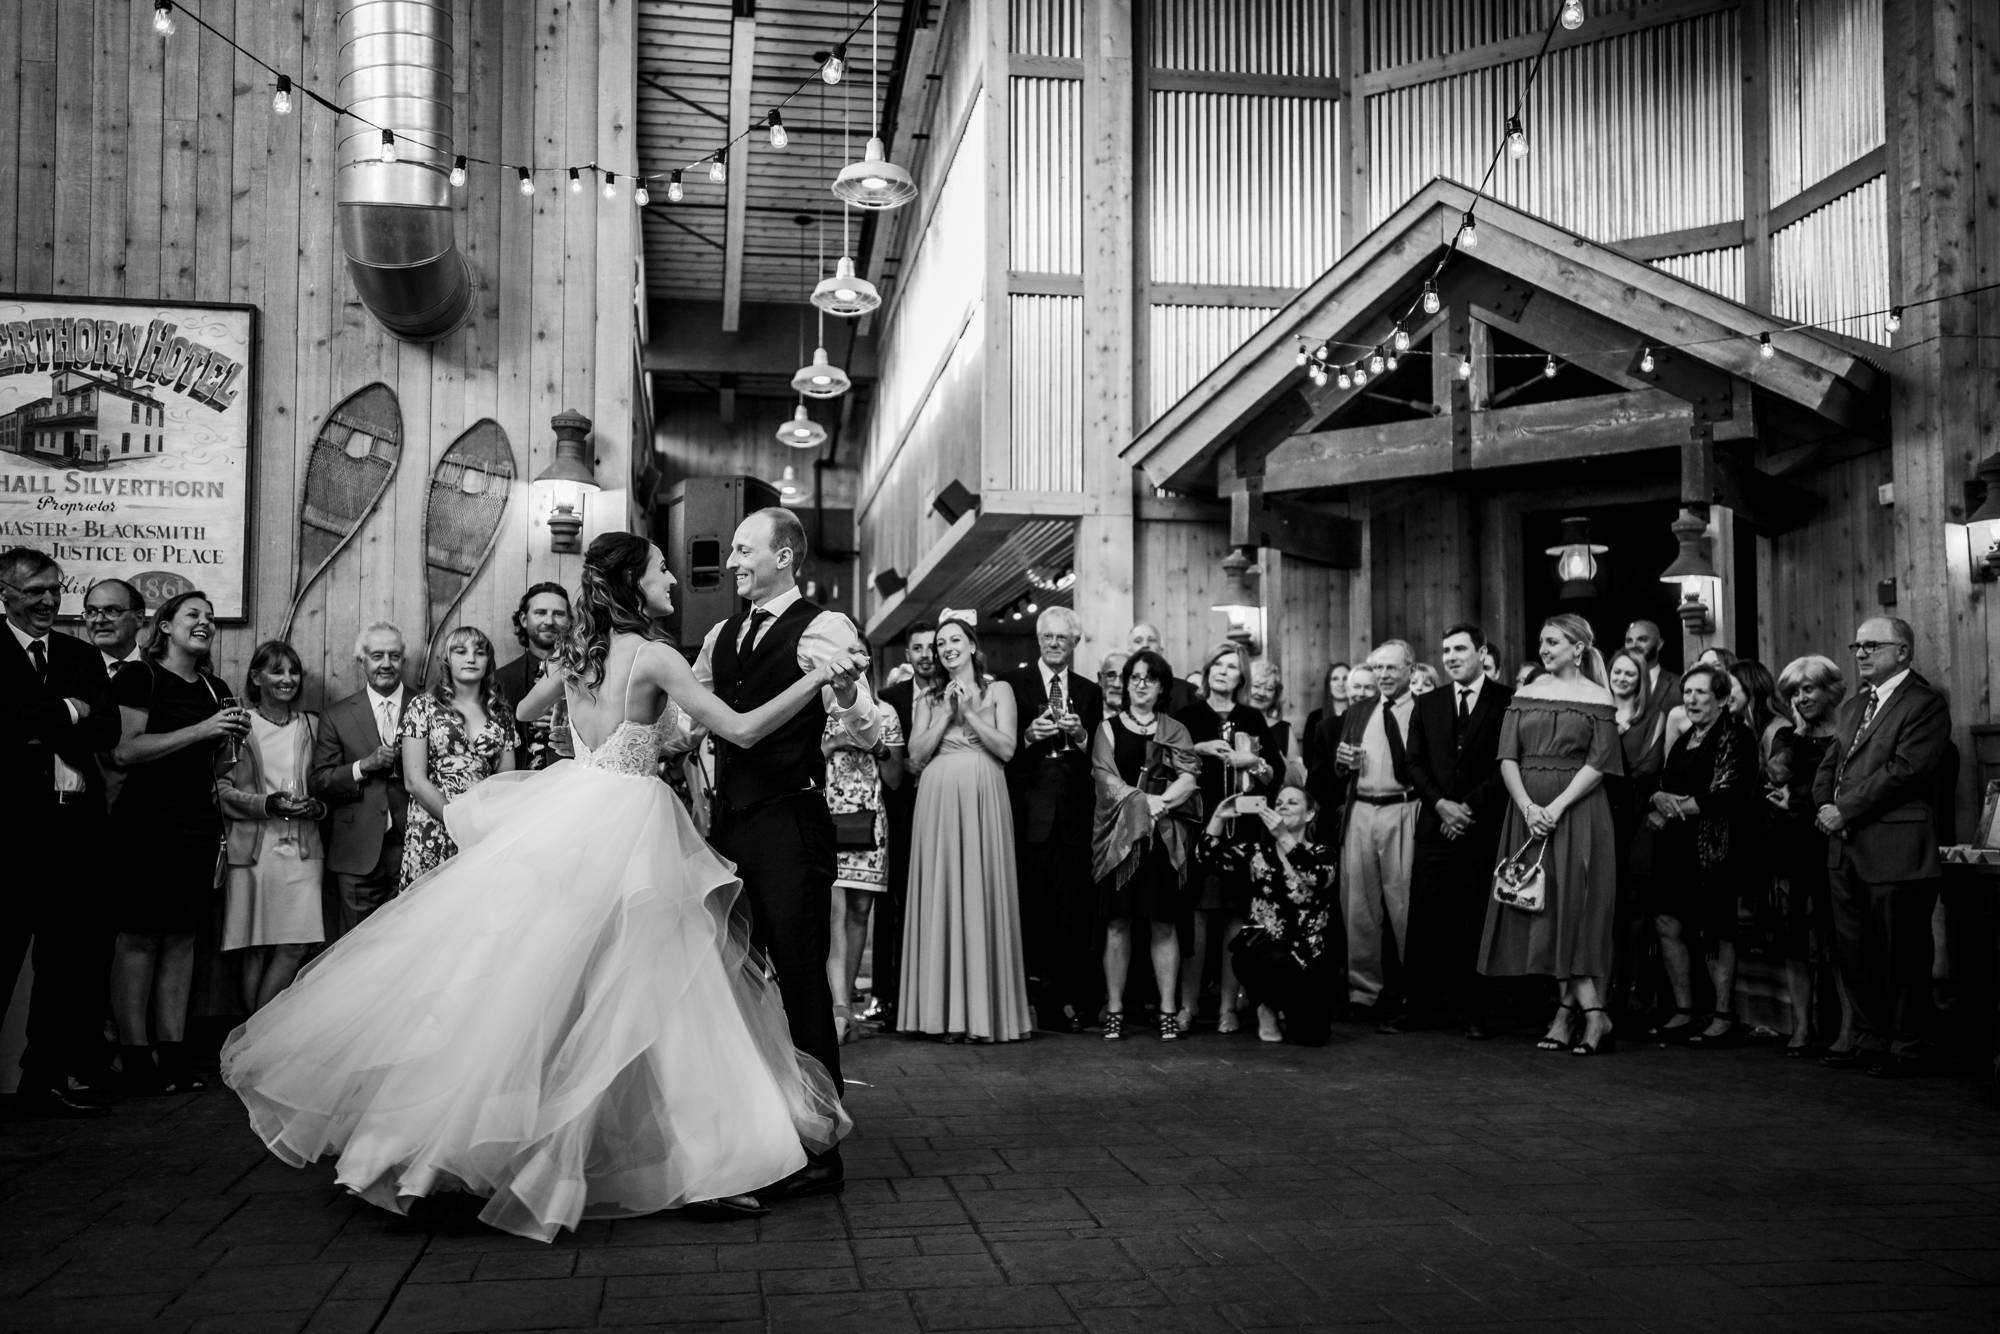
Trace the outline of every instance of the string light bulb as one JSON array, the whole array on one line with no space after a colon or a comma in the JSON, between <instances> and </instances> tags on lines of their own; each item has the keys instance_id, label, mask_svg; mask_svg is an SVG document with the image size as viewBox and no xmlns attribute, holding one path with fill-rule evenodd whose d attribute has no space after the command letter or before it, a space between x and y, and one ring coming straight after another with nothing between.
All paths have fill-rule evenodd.
<instances>
[{"instance_id":1,"label":"string light bulb","mask_svg":"<svg viewBox=\"0 0 2000 1334\"><path fill-rule=\"evenodd\" d=\"M842 43L836 45L820 67L820 76L825 84L832 86L840 83L845 71L846 44Z\"/></svg>"},{"instance_id":2,"label":"string light bulb","mask_svg":"<svg viewBox=\"0 0 2000 1334\"><path fill-rule=\"evenodd\" d=\"M1471 380L1473 373L1473 365L1469 356L1462 354L1457 364L1457 377L1462 380Z\"/></svg>"},{"instance_id":3,"label":"string light bulb","mask_svg":"<svg viewBox=\"0 0 2000 1334\"><path fill-rule=\"evenodd\" d=\"M1357 363L1354 368L1352 377L1355 387L1366 386L1370 374L1366 367Z\"/></svg>"},{"instance_id":4,"label":"string light bulb","mask_svg":"<svg viewBox=\"0 0 2000 1334\"><path fill-rule=\"evenodd\" d=\"M384 164L392 164L398 161L398 156L394 132L385 128L381 134L381 145L379 155L380 162Z\"/></svg>"},{"instance_id":5,"label":"string light bulb","mask_svg":"<svg viewBox=\"0 0 2000 1334\"><path fill-rule=\"evenodd\" d=\"M785 149L789 143L789 135L782 121L780 113L777 109L772 109L767 116L766 121L770 146L775 149Z\"/></svg>"},{"instance_id":6,"label":"string light bulb","mask_svg":"<svg viewBox=\"0 0 2000 1334\"><path fill-rule=\"evenodd\" d=\"M171 36L176 29L172 11L173 7L169 0L155 0L153 18L153 29L162 38Z\"/></svg>"},{"instance_id":7,"label":"string light bulb","mask_svg":"<svg viewBox=\"0 0 2000 1334\"><path fill-rule=\"evenodd\" d=\"M1381 375L1385 369L1386 361L1379 347L1371 355L1368 361L1368 370L1372 375Z\"/></svg>"},{"instance_id":8,"label":"string light bulb","mask_svg":"<svg viewBox=\"0 0 2000 1334\"><path fill-rule=\"evenodd\" d=\"M1406 329L1399 327L1395 330L1393 337L1394 348L1398 353L1408 351L1411 345L1411 337Z\"/></svg>"},{"instance_id":9,"label":"string light bulb","mask_svg":"<svg viewBox=\"0 0 2000 1334\"><path fill-rule=\"evenodd\" d=\"M278 75L272 103L274 113L281 116L290 114L292 107L292 81L287 75Z\"/></svg>"},{"instance_id":10,"label":"string light bulb","mask_svg":"<svg viewBox=\"0 0 2000 1334\"><path fill-rule=\"evenodd\" d=\"M1902 326L1902 306L1892 306L1889 311L1885 321L1886 330L1891 333L1896 333Z\"/></svg>"},{"instance_id":11,"label":"string light bulb","mask_svg":"<svg viewBox=\"0 0 2000 1334\"><path fill-rule=\"evenodd\" d=\"M577 194L581 192L582 186L579 169L575 167L568 168L569 189L572 194Z\"/></svg>"},{"instance_id":12,"label":"string light bulb","mask_svg":"<svg viewBox=\"0 0 2000 1334\"><path fill-rule=\"evenodd\" d=\"M1586 19L1582 0L1563 0L1559 13L1559 20L1563 28L1573 31L1581 27Z\"/></svg>"},{"instance_id":13,"label":"string light bulb","mask_svg":"<svg viewBox=\"0 0 2000 1334\"><path fill-rule=\"evenodd\" d=\"M455 188L462 187L466 184L468 160L465 155L457 155L455 159L449 175L450 185Z\"/></svg>"},{"instance_id":14,"label":"string light bulb","mask_svg":"<svg viewBox=\"0 0 2000 1334\"><path fill-rule=\"evenodd\" d=\"M1424 284L1422 298L1422 308L1426 314L1433 315L1438 313L1441 307L1441 300L1432 281L1427 280Z\"/></svg>"},{"instance_id":15,"label":"string light bulb","mask_svg":"<svg viewBox=\"0 0 2000 1334\"><path fill-rule=\"evenodd\" d=\"M1297 345L1296 358L1296 366L1303 367L1307 365L1309 358L1307 347L1302 339Z\"/></svg>"},{"instance_id":16,"label":"string light bulb","mask_svg":"<svg viewBox=\"0 0 2000 1334\"><path fill-rule=\"evenodd\" d=\"M725 184L727 180L727 148L716 150L710 161L708 176L710 182L718 185Z\"/></svg>"},{"instance_id":17,"label":"string light bulb","mask_svg":"<svg viewBox=\"0 0 2000 1334\"><path fill-rule=\"evenodd\" d=\"M1642 374L1652 374L1655 369L1656 363L1649 346L1642 348L1642 354L1639 364L1639 369Z\"/></svg>"},{"instance_id":18,"label":"string light bulb","mask_svg":"<svg viewBox=\"0 0 2000 1334\"><path fill-rule=\"evenodd\" d=\"M1313 355L1317 360L1324 362L1328 361L1330 356L1328 345L1322 341L1318 346Z\"/></svg>"},{"instance_id":19,"label":"string light bulb","mask_svg":"<svg viewBox=\"0 0 2000 1334\"><path fill-rule=\"evenodd\" d=\"M1511 157L1518 159L1526 156L1529 151L1529 144L1522 121L1519 116L1509 116L1506 121L1505 133L1508 151Z\"/></svg>"},{"instance_id":20,"label":"string light bulb","mask_svg":"<svg viewBox=\"0 0 2000 1334\"><path fill-rule=\"evenodd\" d=\"M635 177L634 201L635 205L642 208L647 206L650 202L650 194L644 177Z\"/></svg>"},{"instance_id":21,"label":"string light bulb","mask_svg":"<svg viewBox=\"0 0 2000 1334\"><path fill-rule=\"evenodd\" d=\"M1385 357L1385 365L1387 370L1392 371L1396 370L1399 365L1399 357L1392 351Z\"/></svg>"},{"instance_id":22,"label":"string light bulb","mask_svg":"<svg viewBox=\"0 0 2000 1334\"><path fill-rule=\"evenodd\" d=\"M517 169L518 177L518 189L523 196L532 197L536 191L531 176L530 170L525 166Z\"/></svg>"},{"instance_id":23,"label":"string light bulb","mask_svg":"<svg viewBox=\"0 0 2000 1334\"><path fill-rule=\"evenodd\" d=\"M1337 381L1339 388L1346 390L1353 387L1354 378L1347 368L1342 367L1339 373Z\"/></svg>"},{"instance_id":24,"label":"string light bulb","mask_svg":"<svg viewBox=\"0 0 2000 1334\"><path fill-rule=\"evenodd\" d=\"M603 172L603 183L602 190L604 198L608 200L615 199L616 194L615 181L615 174L607 170Z\"/></svg>"},{"instance_id":25,"label":"string light bulb","mask_svg":"<svg viewBox=\"0 0 2000 1334\"><path fill-rule=\"evenodd\" d=\"M1478 236L1475 218L1471 212L1467 211L1463 216L1460 230L1458 236L1460 247L1467 249L1477 248Z\"/></svg>"},{"instance_id":26,"label":"string light bulb","mask_svg":"<svg viewBox=\"0 0 2000 1334\"><path fill-rule=\"evenodd\" d=\"M1759 357L1764 360L1772 360L1775 355L1775 348L1772 342L1769 332L1759 335Z\"/></svg>"},{"instance_id":27,"label":"string light bulb","mask_svg":"<svg viewBox=\"0 0 2000 1334\"><path fill-rule=\"evenodd\" d=\"M1548 355L1543 371L1544 378L1551 379L1555 378L1558 372L1558 364L1553 355Z\"/></svg>"},{"instance_id":28,"label":"string light bulb","mask_svg":"<svg viewBox=\"0 0 2000 1334\"><path fill-rule=\"evenodd\" d=\"M682 172L677 169L670 171L667 195L669 202L677 203L682 201L684 197L684 190L682 182Z\"/></svg>"}]
</instances>

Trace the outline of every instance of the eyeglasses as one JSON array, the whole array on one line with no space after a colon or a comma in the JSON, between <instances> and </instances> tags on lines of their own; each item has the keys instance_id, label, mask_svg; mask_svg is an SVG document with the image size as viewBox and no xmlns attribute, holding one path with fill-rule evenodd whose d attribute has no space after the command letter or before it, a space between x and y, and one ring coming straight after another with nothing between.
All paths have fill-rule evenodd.
<instances>
[{"instance_id":1,"label":"eyeglasses","mask_svg":"<svg viewBox=\"0 0 2000 1334\"><path fill-rule=\"evenodd\" d=\"M1871 655L1883 650L1903 646L1897 641L1856 641L1847 646L1849 653L1857 655Z\"/></svg>"},{"instance_id":2,"label":"eyeglasses","mask_svg":"<svg viewBox=\"0 0 2000 1334\"><path fill-rule=\"evenodd\" d=\"M108 619L131 612L133 608L121 605L107 606L93 606L87 605L82 608L82 616L86 619Z\"/></svg>"},{"instance_id":3,"label":"eyeglasses","mask_svg":"<svg viewBox=\"0 0 2000 1334\"><path fill-rule=\"evenodd\" d=\"M0 580L0 586L4 586L23 598L32 601L47 599L61 601L62 591L60 584L18 585Z\"/></svg>"},{"instance_id":4,"label":"eyeglasses","mask_svg":"<svg viewBox=\"0 0 2000 1334\"><path fill-rule=\"evenodd\" d=\"M1142 676L1134 675L1127 680L1128 687L1149 686L1157 686L1159 682L1148 676Z\"/></svg>"}]
</instances>

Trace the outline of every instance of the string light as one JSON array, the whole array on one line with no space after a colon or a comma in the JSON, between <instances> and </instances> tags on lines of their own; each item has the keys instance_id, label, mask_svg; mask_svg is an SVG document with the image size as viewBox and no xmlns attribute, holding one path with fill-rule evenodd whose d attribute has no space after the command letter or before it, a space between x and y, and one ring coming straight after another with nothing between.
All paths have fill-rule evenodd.
<instances>
[{"instance_id":1,"label":"string light","mask_svg":"<svg viewBox=\"0 0 2000 1334\"><path fill-rule=\"evenodd\" d=\"M1759 335L1759 355L1762 360L1772 360L1775 355L1775 348L1772 342L1769 332Z\"/></svg>"},{"instance_id":2,"label":"string light","mask_svg":"<svg viewBox=\"0 0 2000 1334\"><path fill-rule=\"evenodd\" d=\"M1558 372L1558 366L1555 356L1551 355L1547 358L1543 371L1544 378L1551 379L1555 378Z\"/></svg>"},{"instance_id":3,"label":"string light","mask_svg":"<svg viewBox=\"0 0 2000 1334\"><path fill-rule=\"evenodd\" d=\"M466 183L468 159L465 155L456 155L449 177L450 185L455 188L463 187Z\"/></svg>"},{"instance_id":4,"label":"string light","mask_svg":"<svg viewBox=\"0 0 2000 1334\"><path fill-rule=\"evenodd\" d=\"M1354 367L1352 379L1355 386L1366 386L1370 373L1365 366L1358 364Z\"/></svg>"},{"instance_id":5,"label":"string light","mask_svg":"<svg viewBox=\"0 0 2000 1334\"><path fill-rule=\"evenodd\" d=\"M718 185L725 184L727 180L727 147L716 151L711 157L708 178L710 182Z\"/></svg>"},{"instance_id":6,"label":"string light","mask_svg":"<svg viewBox=\"0 0 2000 1334\"><path fill-rule=\"evenodd\" d=\"M777 109L772 109L767 116L766 121L770 146L775 149L785 149L789 142L789 135L782 121L780 113Z\"/></svg>"},{"instance_id":7,"label":"string light","mask_svg":"<svg viewBox=\"0 0 2000 1334\"><path fill-rule=\"evenodd\" d=\"M1462 248L1469 249L1477 248L1478 240L1478 234L1473 213L1468 210L1463 216L1459 236L1459 243Z\"/></svg>"},{"instance_id":8,"label":"string light","mask_svg":"<svg viewBox=\"0 0 2000 1334\"><path fill-rule=\"evenodd\" d=\"M280 74L277 78L272 104L274 113L281 116L290 114L292 107L292 81L288 76Z\"/></svg>"},{"instance_id":9,"label":"string light","mask_svg":"<svg viewBox=\"0 0 2000 1334\"><path fill-rule=\"evenodd\" d=\"M1397 369L1399 365L1399 360L1397 355L1393 351L1386 356L1385 361L1386 369L1393 371Z\"/></svg>"},{"instance_id":10,"label":"string light","mask_svg":"<svg viewBox=\"0 0 2000 1334\"><path fill-rule=\"evenodd\" d=\"M1313 355L1318 360L1324 362L1330 359L1329 347L1326 343L1322 342L1317 348Z\"/></svg>"},{"instance_id":11,"label":"string light","mask_svg":"<svg viewBox=\"0 0 2000 1334\"><path fill-rule=\"evenodd\" d=\"M1652 374L1655 369L1655 361L1650 346L1642 348L1642 354L1639 364L1639 369L1642 374Z\"/></svg>"},{"instance_id":12,"label":"string light","mask_svg":"<svg viewBox=\"0 0 2000 1334\"><path fill-rule=\"evenodd\" d=\"M682 172L677 169L670 172L667 193L668 202L678 203L684 199L684 190L682 182Z\"/></svg>"},{"instance_id":13,"label":"string light","mask_svg":"<svg viewBox=\"0 0 2000 1334\"><path fill-rule=\"evenodd\" d=\"M1408 351L1411 345L1411 337L1406 329L1399 327L1394 331L1393 340L1394 348L1398 353Z\"/></svg>"},{"instance_id":14,"label":"string light","mask_svg":"<svg viewBox=\"0 0 2000 1334\"><path fill-rule=\"evenodd\" d=\"M518 190L524 196L533 197L535 189L530 170L524 166L517 169L518 173Z\"/></svg>"},{"instance_id":15,"label":"string light","mask_svg":"<svg viewBox=\"0 0 2000 1334\"><path fill-rule=\"evenodd\" d=\"M1385 368L1385 358L1378 347L1370 356L1368 362L1368 369L1371 374L1376 375L1382 374Z\"/></svg>"},{"instance_id":16,"label":"string light","mask_svg":"<svg viewBox=\"0 0 2000 1334\"><path fill-rule=\"evenodd\" d=\"M1337 382L1340 389L1346 390L1353 387L1354 379L1347 368L1343 367L1339 373Z\"/></svg>"},{"instance_id":17,"label":"string light","mask_svg":"<svg viewBox=\"0 0 2000 1334\"><path fill-rule=\"evenodd\" d=\"M1307 348L1303 340L1299 340L1297 347L1295 364L1300 367L1306 366L1309 360Z\"/></svg>"},{"instance_id":18,"label":"string light","mask_svg":"<svg viewBox=\"0 0 2000 1334\"><path fill-rule=\"evenodd\" d=\"M615 174L607 170L603 172L603 195L605 199L610 200L615 199L616 195L615 182Z\"/></svg>"},{"instance_id":19,"label":"string light","mask_svg":"<svg viewBox=\"0 0 2000 1334\"><path fill-rule=\"evenodd\" d=\"M582 186L579 169L571 166L568 170L569 188L572 194L577 194L581 192Z\"/></svg>"},{"instance_id":20,"label":"string light","mask_svg":"<svg viewBox=\"0 0 2000 1334\"><path fill-rule=\"evenodd\" d=\"M1902 306L1891 306L1885 321L1885 328L1890 334L1898 331L1902 324Z\"/></svg>"},{"instance_id":21,"label":"string light","mask_svg":"<svg viewBox=\"0 0 2000 1334\"><path fill-rule=\"evenodd\" d=\"M163 38L171 36L175 30L175 22L173 16L173 6L170 0L155 0L153 19L154 32Z\"/></svg>"},{"instance_id":22,"label":"string light","mask_svg":"<svg viewBox=\"0 0 2000 1334\"><path fill-rule=\"evenodd\" d=\"M1559 20L1563 28L1573 31L1581 27L1586 19L1582 0L1563 0L1559 14Z\"/></svg>"},{"instance_id":23,"label":"string light","mask_svg":"<svg viewBox=\"0 0 2000 1334\"><path fill-rule=\"evenodd\" d=\"M1505 134L1508 152L1515 160L1524 157L1529 153L1529 145L1523 124L1519 116L1511 115L1506 119Z\"/></svg>"},{"instance_id":24,"label":"string light","mask_svg":"<svg viewBox=\"0 0 2000 1334\"><path fill-rule=\"evenodd\" d=\"M398 161L398 156L394 132L385 128L381 133L381 144L379 156L380 162L384 164L392 164Z\"/></svg>"},{"instance_id":25,"label":"string light","mask_svg":"<svg viewBox=\"0 0 2000 1334\"><path fill-rule=\"evenodd\" d=\"M645 177L635 177L634 204L642 208L648 205L650 201L650 196Z\"/></svg>"},{"instance_id":26,"label":"string light","mask_svg":"<svg viewBox=\"0 0 2000 1334\"><path fill-rule=\"evenodd\" d=\"M1432 281L1426 280L1423 287L1422 306L1425 313L1433 315L1438 313L1441 307L1441 300Z\"/></svg>"},{"instance_id":27,"label":"string light","mask_svg":"<svg viewBox=\"0 0 2000 1334\"><path fill-rule=\"evenodd\" d=\"M1473 373L1473 365L1469 355L1462 354L1459 359L1457 367L1457 377L1462 380L1471 380Z\"/></svg>"},{"instance_id":28,"label":"string light","mask_svg":"<svg viewBox=\"0 0 2000 1334\"><path fill-rule=\"evenodd\" d=\"M832 52L822 64L819 73L824 83L830 86L839 84L845 71L847 46L843 42L834 46Z\"/></svg>"}]
</instances>

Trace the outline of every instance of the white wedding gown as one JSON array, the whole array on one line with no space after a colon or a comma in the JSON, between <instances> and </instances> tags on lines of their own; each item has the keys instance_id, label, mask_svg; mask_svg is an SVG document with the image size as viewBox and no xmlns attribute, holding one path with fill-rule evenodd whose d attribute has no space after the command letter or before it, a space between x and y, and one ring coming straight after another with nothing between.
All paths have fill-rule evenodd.
<instances>
[{"instance_id":1,"label":"white wedding gown","mask_svg":"<svg viewBox=\"0 0 2000 1334\"><path fill-rule=\"evenodd\" d=\"M338 1153L338 1183L381 1207L402 1211L413 1198L456 1188L489 1198L480 1218L494 1227L544 1241L581 1220L643 1214L766 1187L806 1164L802 1144L823 1151L851 1127L824 1066L794 1049L775 983L750 945L734 867L706 844L675 795L654 776L665 720L620 723L594 752L577 739L577 758L540 772L497 774L445 807L445 824L460 850L305 968L292 985L229 1037L222 1072L271 1152L295 1167Z\"/></svg>"}]
</instances>

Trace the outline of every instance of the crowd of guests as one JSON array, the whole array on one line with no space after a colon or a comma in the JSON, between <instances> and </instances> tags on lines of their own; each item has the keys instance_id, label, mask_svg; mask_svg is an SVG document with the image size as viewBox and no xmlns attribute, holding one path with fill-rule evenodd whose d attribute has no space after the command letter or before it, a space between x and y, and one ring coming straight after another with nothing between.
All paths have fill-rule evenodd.
<instances>
[{"instance_id":1,"label":"crowd of guests","mask_svg":"<svg viewBox=\"0 0 2000 1334\"><path fill-rule=\"evenodd\" d=\"M1861 690L1825 655L1769 668L1712 647L1681 677L1662 666L1659 628L1637 620L1607 663L1582 617L1553 616L1514 681L1476 624L1444 629L1433 666L1399 638L1313 682L1315 705L1295 730L1277 666L1228 641L1181 676L1144 623L1088 677L1075 670L1081 623L1066 607L1039 617L1035 662L994 673L967 618L910 626L865 745L831 722L820 742L838 852L825 973L844 1038L866 1018L947 1041L1006 1042L1047 1031L1180 1040L1201 1026L1317 1046L1343 1021L1393 1033L1450 1023L1487 1038L1531 984L1556 1005L1536 1046L1583 1055L1610 1053L1620 1037L1714 1049L1743 1041L1738 966L1752 953L1777 965L1790 1003L1787 1053L1896 1076L1923 1070L1940 818L1953 775L1945 701L1912 669L1918 646L1901 620L1870 618L1849 647ZM311 713L301 655L281 639L258 644L238 680L213 660L214 605L198 591L149 607L132 582L105 578L85 590L81 638L56 630L63 572L39 550L0 551L6 797L31 846L17 912L0 935L0 978L10 985L32 941L34 971L19 1108L42 1115L101 1115L107 1097L202 1088L190 1019L233 1023L282 991L310 958L453 855L444 808L490 774L557 763L571 750L563 719L518 725L513 714L569 631L569 595L557 584L529 588L513 617L519 654L503 666L488 635L468 625L445 634L420 690L405 683L406 638L387 621L362 628L353 648L363 687ZM1504 905L1491 891L1501 864L1533 884L1535 904ZM105 868L103 900L75 889L78 858ZM707 784L699 754L679 766L698 816ZM872 942L872 996L855 991Z\"/></svg>"}]
</instances>

